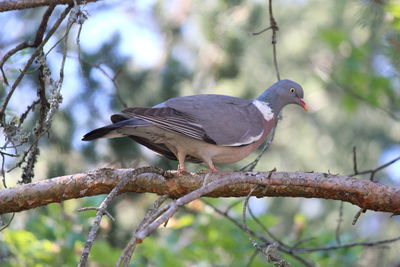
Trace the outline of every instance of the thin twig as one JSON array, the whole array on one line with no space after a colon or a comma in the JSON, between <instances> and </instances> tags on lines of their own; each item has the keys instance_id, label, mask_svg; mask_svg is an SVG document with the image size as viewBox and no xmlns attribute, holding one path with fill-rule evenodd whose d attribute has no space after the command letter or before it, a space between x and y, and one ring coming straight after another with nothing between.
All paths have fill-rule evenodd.
<instances>
[{"instance_id":1,"label":"thin twig","mask_svg":"<svg viewBox=\"0 0 400 267\"><path fill-rule=\"evenodd\" d=\"M357 159L356 148L354 145L353 150L353 165L354 173L350 175L349 176L349 177L353 177L358 175L369 174L370 174L370 181L375 182L374 179L375 174L381 170L382 170L393 164L399 160L400 160L400 156L391 160L385 164L381 165L376 168L362 171L358 171L357 164ZM367 209L360 209L356 214L352 222L352 225L355 225L362 213L366 213Z\"/></svg>"},{"instance_id":2,"label":"thin twig","mask_svg":"<svg viewBox=\"0 0 400 267\"><path fill-rule=\"evenodd\" d=\"M280 81L280 74L277 60L276 43L277 45L276 33L279 29L273 14L272 0L269 0L268 12L269 11L270 26L258 32L253 33L253 35L258 35L270 29L272 30L272 49L274 65L277 78L278 81ZM240 170L244 170L253 171L256 166L263 155L268 149L274 138L275 132L277 125L272 129L272 130L267 139L262 149L262 150L255 160L241 168ZM279 115L279 118L281 118L281 115Z\"/></svg>"},{"instance_id":3,"label":"thin twig","mask_svg":"<svg viewBox=\"0 0 400 267\"><path fill-rule=\"evenodd\" d=\"M353 225L355 225L361 215L361 214L366 212L366 209L360 209L356 214L353 219L352 224Z\"/></svg>"},{"instance_id":4,"label":"thin twig","mask_svg":"<svg viewBox=\"0 0 400 267\"><path fill-rule=\"evenodd\" d=\"M355 176L357 173L358 175L357 163L357 159L356 146L353 146L353 167Z\"/></svg>"},{"instance_id":5,"label":"thin twig","mask_svg":"<svg viewBox=\"0 0 400 267\"><path fill-rule=\"evenodd\" d=\"M105 69L100 65L102 64L98 64L90 62L82 58L78 57L78 60L82 63L86 64L92 67L96 68L107 78L112 82L115 88L116 93L115 94L118 100L124 108L127 108L128 106L126 102L123 99L120 93L120 89L118 83L117 85L116 79L120 72L121 71L117 71L114 75L114 76L109 75Z\"/></svg>"},{"instance_id":6,"label":"thin twig","mask_svg":"<svg viewBox=\"0 0 400 267\"><path fill-rule=\"evenodd\" d=\"M374 182L374 178L375 174L381 170L382 170L393 164L399 160L400 160L400 156L391 160L388 162L376 168L368 170L362 171L358 171L357 168L357 166L356 151L355 147L353 148L354 174L348 176L352 177L357 175L370 174L370 181ZM355 225L362 213L366 213L367 209L360 209L356 214L352 222L352 225Z\"/></svg>"},{"instance_id":7,"label":"thin twig","mask_svg":"<svg viewBox=\"0 0 400 267\"><path fill-rule=\"evenodd\" d=\"M297 248L293 250L297 252L298 253L305 253L314 252L327 251L340 249L354 247L358 246L367 247L372 247L395 242L400 241L400 236L395 238L376 241L358 242L354 242L345 244L329 246L313 248Z\"/></svg>"},{"instance_id":8,"label":"thin twig","mask_svg":"<svg viewBox=\"0 0 400 267\"><path fill-rule=\"evenodd\" d=\"M18 45L14 48L7 52L1 60L0 63L0 69L3 76L4 83L8 86L8 81L4 72L3 67L4 63L13 55L19 51L29 47L35 47L39 46L42 41L47 25L49 19L55 7L55 5L50 5L45 12L42 18L41 22L37 31L36 36L34 41L26 41Z\"/></svg>"},{"instance_id":9,"label":"thin twig","mask_svg":"<svg viewBox=\"0 0 400 267\"><path fill-rule=\"evenodd\" d=\"M257 32L253 32L252 34L254 35L258 35L263 33L267 31L268 30L272 29L272 27L270 26L268 27L263 29Z\"/></svg>"},{"instance_id":10,"label":"thin twig","mask_svg":"<svg viewBox=\"0 0 400 267\"><path fill-rule=\"evenodd\" d=\"M247 224L247 209L250 209L248 204L249 200L255 189L256 189L260 186L259 185L255 185L250 191L248 195L245 199L243 204L242 217L243 223L246 227L245 231L249 235L248 237L250 241L257 250L264 255L269 263L272 263L277 266L288 266L288 264L285 260L281 258L277 251L278 247L282 247L283 242L275 243L269 244L266 249L262 249L262 247L254 240L250 237L251 235L249 231L249 228ZM263 226L261 223L259 224ZM269 233L268 229L267 232Z\"/></svg>"},{"instance_id":11,"label":"thin twig","mask_svg":"<svg viewBox=\"0 0 400 267\"><path fill-rule=\"evenodd\" d=\"M158 218L150 224L145 228L137 233L137 238L140 242L166 221L173 216L178 209L182 206L192 201L210 193L219 188L232 184L233 181L237 180L237 176L233 175L229 176L231 177L215 180L181 197L167 206L167 210ZM245 183L262 184L264 179L256 177L243 177L239 183Z\"/></svg>"},{"instance_id":12,"label":"thin twig","mask_svg":"<svg viewBox=\"0 0 400 267\"><path fill-rule=\"evenodd\" d=\"M266 256L264 252L260 247L255 240L251 238L251 234L249 230L250 230L247 224L247 209L249 200L254 191L254 190L258 188L258 185L255 185L250 191L246 198L244 199L242 211L242 218L243 224L245 227L245 231L248 235L249 240L256 249L261 253Z\"/></svg>"},{"instance_id":13,"label":"thin twig","mask_svg":"<svg viewBox=\"0 0 400 267\"><path fill-rule=\"evenodd\" d=\"M295 248L296 248L300 246L302 244L309 242L316 239L314 238L316 237L306 237L308 238L304 238L297 241L290 247Z\"/></svg>"},{"instance_id":14,"label":"thin twig","mask_svg":"<svg viewBox=\"0 0 400 267\"><path fill-rule=\"evenodd\" d=\"M250 257L246 265L246 267L250 267L252 263L256 257L259 252L256 248L253 253Z\"/></svg>"},{"instance_id":15,"label":"thin twig","mask_svg":"<svg viewBox=\"0 0 400 267\"><path fill-rule=\"evenodd\" d=\"M33 130L33 134L35 135L35 139L32 143L31 147L26 151L24 155L29 155L26 164L27 165L23 168L23 172L21 176L22 180L21 179L20 183L31 183L33 176L33 170L35 165L37 161L37 157L40 152L39 147L39 140L46 131L45 122L46 114L49 107L49 104L46 97L46 81L47 77L51 77L51 74L43 57L43 51L41 51L38 56L39 60L37 61L42 61L40 64L38 77L38 86L37 93L39 100L40 105L40 109L38 119L35 126ZM35 40L40 44L41 39Z\"/></svg>"},{"instance_id":16,"label":"thin twig","mask_svg":"<svg viewBox=\"0 0 400 267\"><path fill-rule=\"evenodd\" d=\"M240 171L253 171L256 166L264 154L269 148L272 143L274 138L277 125L275 125L275 126L271 131L268 136L261 151L257 157L256 158L256 159L241 168L240 167Z\"/></svg>"},{"instance_id":17,"label":"thin twig","mask_svg":"<svg viewBox=\"0 0 400 267\"><path fill-rule=\"evenodd\" d=\"M16 213L12 213L10 220L4 225L0 228L0 232L7 228L11 223L13 221L15 214Z\"/></svg>"},{"instance_id":18,"label":"thin twig","mask_svg":"<svg viewBox=\"0 0 400 267\"><path fill-rule=\"evenodd\" d=\"M254 214L250 206L248 206L248 209L249 213L255 222L260 226L262 230L266 232L269 236L271 238L280 245L284 247L290 247L284 243L278 238L270 231L269 230Z\"/></svg>"},{"instance_id":19,"label":"thin twig","mask_svg":"<svg viewBox=\"0 0 400 267\"><path fill-rule=\"evenodd\" d=\"M33 111L35 107L35 106L40 103L40 99L37 99L37 100L31 103L32 104L28 106L26 110L22 113L19 119L19 123L18 128L21 127L21 126L32 109Z\"/></svg>"},{"instance_id":20,"label":"thin twig","mask_svg":"<svg viewBox=\"0 0 400 267\"><path fill-rule=\"evenodd\" d=\"M67 51L68 39L69 33L73 25L77 20L81 12L78 5L77 4L75 0L74 2L74 8L70 15L68 19L66 31L63 38L64 38L64 47L62 60L60 70L60 72L59 77L60 75L59 82L57 83L61 84L63 83L64 75L64 68L66 60L67 55Z\"/></svg>"},{"instance_id":21,"label":"thin twig","mask_svg":"<svg viewBox=\"0 0 400 267\"><path fill-rule=\"evenodd\" d=\"M227 213L235 206L241 203L242 201L242 199L239 199L235 201L228 206L225 211Z\"/></svg>"},{"instance_id":22,"label":"thin twig","mask_svg":"<svg viewBox=\"0 0 400 267\"><path fill-rule=\"evenodd\" d=\"M20 156L17 154L13 154L0 151L0 154L2 154L6 156L12 157L16 157Z\"/></svg>"},{"instance_id":23,"label":"thin twig","mask_svg":"<svg viewBox=\"0 0 400 267\"><path fill-rule=\"evenodd\" d=\"M280 76L278 64L277 60L276 43L277 45L276 33L279 29L275 19L273 15L273 13L272 0L269 0L269 12L270 22L270 26L272 30L272 38L273 54L274 64L278 81L280 81Z\"/></svg>"},{"instance_id":24,"label":"thin twig","mask_svg":"<svg viewBox=\"0 0 400 267\"><path fill-rule=\"evenodd\" d=\"M382 165L374 169L367 170L361 171L360 170L357 174L351 175L349 176L351 177L357 175L361 175L368 174L370 173L371 175L370 180L373 181L374 176L371 174L374 174L374 175L378 172L386 168L391 165L400 160L400 156L397 157Z\"/></svg>"},{"instance_id":25,"label":"thin twig","mask_svg":"<svg viewBox=\"0 0 400 267\"><path fill-rule=\"evenodd\" d=\"M343 220L343 209L344 203L342 200L340 203L339 212L339 216L336 229L335 234L336 232L336 241L339 246L341 244L340 235L340 230L341 224Z\"/></svg>"},{"instance_id":26,"label":"thin twig","mask_svg":"<svg viewBox=\"0 0 400 267\"><path fill-rule=\"evenodd\" d=\"M120 181L107 196L100 205L96 215L95 220L91 228L83 250L82 252L80 261L78 265L80 267L86 266L90 250L93 244L97 234L100 224L101 219L104 214L106 209L111 202L123 187L129 182L136 179L139 174L146 173L156 173L160 174L165 172L159 168L151 167L144 167L134 170L133 175L125 175ZM126 173L132 174L132 172L128 172Z\"/></svg>"},{"instance_id":27,"label":"thin twig","mask_svg":"<svg viewBox=\"0 0 400 267\"><path fill-rule=\"evenodd\" d=\"M267 246L272 244L272 242L265 237L265 236L254 231L248 228L237 220L235 219L227 213L219 209L206 200L205 199L201 200L207 205L212 208L215 212L221 215L230 221L236 226L239 228L244 231L248 231L252 236L260 240ZM278 246L278 250L279 250L284 253L289 255L304 265L309 267L313 267L314 265L295 253L292 249L289 250Z\"/></svg>"},{"instance_id":28,"label":"thin twig","mask_svg":"<svg viewBox=\"0 0 400 267\"><path fill-rule=\"evenodd\" d=\"M0 151L0 154L2 158L2 161L0 173L2 177L2 181L4 188L7 188L6 179L5 172L4 168L5 170L5 155L8 155L5 153Z\"/></svg>"},{"instance_id":29,"label":"thin twig","mask_svg":"<svg viewBox=\"0 0 400 267\"><path fill-rule=\"evenodd\" d=\"M276 34L279 29L279 28L275 19L273 15L273 11L272 0L269 0L268 10L270 23L270 26L260 31L252 33L254 34L252 35L258 35L263 33L269 30L272 30L272 49L274 65L276 73L277 80L280 81L280 73L278 65L276 47L277 41Z\"/></svg>"},{"instance_id":30,"label":"thin twig","mask_svg":"<svg viewBox=\"0 0 400 267\"><path fill-rule=\"evenodd\" d=\"M13 55L18 52L29 47L32 47L32 42L28 42L26 41L24 42L19 44L15 47L7 52L3 57L0 62L0 68L3 78L4 83L8 86L9 86L8 80L4 72L3 66L8 59Z\"/></svg>"},{"instance_id":31,"label":"thin twig","mask_svg":"<svg viewBox=\"0 0 400 267\"><path fill-rule=\"evenodd\" d=\"M31 56L23 69L11 87L10 90L6 96L0 110L0 124L3 124L3 118L5 114L5 110L14 92L18 85L25 75L25 74L28 70L36 58L40 53L45 45L58 28L62 22L68 14L72 7L68 6L63 12L48 33L41 43L41 44L37 46L37 47Z\"/></svg>"},{"instance_id":32,"label":"thin twig","mask_svg":"<svg viewBox=\"0 0 400 267\"><path fill-rule=\"evenodd\" d=\"M34 46L36 47L39 46L42 41L47 27L48 21L56 6L55 4L51 4L46 10L42 18L42 20L37 31L35 39L33 45Z\"/></svg>"},{"instance_id":33,"label":"thin twig","mask_svg":"<svg viewBox=\"0 0 400 267\"><path fill-rule=\"evenodd\" d=\"M241 223L226 212L217 208L210 202L205 199L202 199L202 200L206 205L210 207L217 213L224 217L230 221L242 230L246 232L246 228L251 235L261 240L266 244L271 244L272 242L265 237L265 236L254 231L246 227L247 226Z\"/></svg>"},{"instance_id":34,"label":"thin twig","mask_svg":"<svg viewBox=\"0 0 400 267\"><path fill-rule=\"evenodd\" d=\"M338 245L329 246L312 248L298 248L299 244L315 239L313 238L308 238L299 242L294 244L288 251L283 247L278 247L278 249L284 253L289 253L293 256L299 256L294 253L305 253L312 252L327 251L353 247L359 246L366 247L372 247L395 242L400 241L400 237L395 238L376 241L356 242ZM244 231L248 231L250 234L268 244L271 242L262 235L250 229L246 228L246 226L240 223L235 219L228 214L221 210L220 210L207 201L203 199L203 202L213 209L216 212L226 218L238 227ZM314 266L310 262L308 266Z\"/></svg>"},{"instance_id":35,"label":"thin twig","mask_svg":"<svg viewBox=\"0 0 400 267\"><path fill-rule=\"evenodd\" d=\"M136 235L137 232L148 226L148 224L152 222L162 214L166 210L166 206L160 209L160 206L169 198L168 194L163 196L159 197L152 205L137 228L135 232L128 243L125 247L124 250L120 256L118 260L114 266L118 267L122 265L124 266L128 266L133 253L138 243Z\"/></svg>"},{"instance_id":36,"label":"thin twig","mask_svg":"<svg viewBox=\"0 0 400 267\"><path fill-rule=\"evenodd\" d=\"M367 99L363 96L357 93L353 90L347 86L340 84L335 79L331 77L323 70L318 69L319 75L324 81L329 82L335 86L336 87L342 90L347 94L367 104L371 107L378 109L386 113L391 118L394 120L399 121L400 119L400 114L399 114L388 109L380 106L377 106L373 104Z\"/></svg>"},{"instance_id":37,"label":"thin twig","mask_svg":"<svg viewBox=\"0 0 400 267\"><path fill-rule=\"evenodd\" d=\"M249 200L255 189L256 190L258 187L258 185L255 185L250 191L249 193L244 200L243 204L242 213L242 220L244 225L246 226L247 230L249 230L247 226L247 209Z\"/></svg>"},{"instance_id":38,"label":"thin twig","mask_svg":"<svg viewBox=\"0 0 400 267\"><path fill-rule=\"evenodd\" d=\"M85 207L83 208L79 208L75 211L81 212L90 210L94 210L98 211L101 209L98 207ZM115 222L115 218L106 210L104 210L105 215L109 217L113 222Z\"/></svg>"}]
</instances>

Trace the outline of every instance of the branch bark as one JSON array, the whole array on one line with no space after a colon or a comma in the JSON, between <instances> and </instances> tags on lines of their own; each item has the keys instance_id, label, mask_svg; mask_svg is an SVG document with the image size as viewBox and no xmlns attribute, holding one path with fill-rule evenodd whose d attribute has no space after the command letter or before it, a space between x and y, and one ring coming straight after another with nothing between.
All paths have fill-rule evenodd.
<instances>
[{"instance_id":1,"label":"branch bark","mask_svg":"<svg viewBox=\"0 0 400 267\"><path fill-rule=\"evenodd\" d=\"M263 185L254 190L253 195L259 197L267 196L321 198L346 201L365 209L388 212L396 214L400 213L400 189L376 183L370 181L343 176L320 173L292 172L232 172L225 171L211 174L179 174L175 172L168 172L169 178L153 173L143 173L123 187L120 192L128 192L143 193L148 192L178 198L202 187L205 183L209 184L214 181L221 181L221 185L206 195L212 197L240 197L247 196L255 184ZM105 168L86 173L75 174L44 180L38 182L0 190L0 214L28 210L36 207L71 199L109 193L124 176L134 176L135 169L111 169ZM229 185L223 184L226 179L230 180Z\"/></svg>"},{"instance_id":2,"label":"branch bark","mask_svg":"<svg viewBox=\"0 0 400 267\"><path fill-rule=\"evenodd\" d=\"M40 6L59 5L73 5L75 1L71 0L6 0L4 1L0 1L0 12L2 12L14 10L20 10L24 9L40 7ZM77 4L85 4L91 2L95 2L99 0L76 0Z\"/></svg>"}]
</instances>

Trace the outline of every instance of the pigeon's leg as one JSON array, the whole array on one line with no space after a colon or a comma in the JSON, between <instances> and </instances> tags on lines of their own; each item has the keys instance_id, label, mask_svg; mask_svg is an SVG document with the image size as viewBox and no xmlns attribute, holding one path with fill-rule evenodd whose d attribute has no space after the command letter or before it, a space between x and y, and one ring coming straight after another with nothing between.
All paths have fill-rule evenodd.
<instances>
[{"instance_id":1,"label":"pigeon's leg","mask_svg":"<svg viewBox=\"0 0 400 267\"><path fill-rule=\"evenodd\" d=\"M219 171L215 166L211 160L207 162L206 162L209 168L209 170L204 171L206 172L217 172Z\"/></svg>"},{"instance_id":2,"label":"pigeon's leg","mask_svg":"<svg viewBox=\"0 0 400 267\"><path fill-rule=\"evenodd\" d=\"M180 152L176 153L176 156L178 160L178 172L182 174L186 174L187 172L185 168L185 162L186 154L184 153L178 153Z\"/></svg>"},{"instance_id":3,"label":"pigeon's leg","mask_svg":"<svg viewBox=\"0 0 400 267\"><path fill-rule=\"evenodd\" d=\"M185 166L180 164L179 163L178 172L178 173L182 174L186 174L189 173L185 170Z\"/></svg>"}]
</instances>

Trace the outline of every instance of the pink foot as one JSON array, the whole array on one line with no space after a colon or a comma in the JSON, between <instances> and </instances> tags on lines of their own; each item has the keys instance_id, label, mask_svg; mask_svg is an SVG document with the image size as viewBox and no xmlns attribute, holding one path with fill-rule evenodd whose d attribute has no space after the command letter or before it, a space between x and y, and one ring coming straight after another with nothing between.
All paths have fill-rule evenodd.
<instances>
[{"instance_id":1,"label":"pink foot","mask_svg":"<svg viewBox=\"0 0 400 267\"><path fill-rule=\"evenodd\" d=\"M203 170L200 172L205 173L213 173L221 171L219 170L214 166L212 166L214 167L206 170Z\"/></svg>"},{"instance_id":2,"label":"pink foot","mask_svg":"<svg viewBox=\"0 0 400 267\"><path fill-rule=\"evenodd\" d=\"M184 167L181 168L180 166L177 171L178 171L179 174L187 174L190 173L186 171Z\"/></svg>"}]
</instances>

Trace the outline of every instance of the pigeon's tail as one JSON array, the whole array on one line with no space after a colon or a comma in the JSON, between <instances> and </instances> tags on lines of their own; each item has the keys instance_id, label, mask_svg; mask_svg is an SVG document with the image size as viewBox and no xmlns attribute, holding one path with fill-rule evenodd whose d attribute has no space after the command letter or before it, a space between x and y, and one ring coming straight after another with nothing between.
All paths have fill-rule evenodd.
<instances>
[{"instance_id":1,"label":"pigeon's tail","mask_svg":"<svg viewBox=\"0 0 400 267\"><path fill-rule=\"evenodd\" d=\"M128 117L122 114L115 114L111 116L112 124L96 129L88 133L83 136L82 141L90 141L101 138L115 138L127 136L126 134L120 134L117 130L124 127L141 126L146 126L150 124L142 120L136 118Z\"/></svg>"},{"instance_id":2,"label":"pigeon's tail","mask_svg":"<svg viewBox=\"0 0 400 267\"><path fill-rule=\"evenodd\" d=\"M118 126L114 126L113 124L107 126L96 129L88 133L83 136L82 141L90 141L101 138L113 138L121 137L125 136L116 132L116 130L120 127Z\"/></svg>"},{"instance_id":3,"label":"pigeon's tail","mask_svg":"<svg viewBox=\"0 0 400 267\"><path fill-rule=\"evenodd\" d=\"M82 141L90 141L101 138L114 138L126 136L117 132L116 130L121 127L125 125L124 121L128 120L129 118L121 114L115 114L111 116L111 120L113 124L98 128L88 133L83 136Z\"/></svg>"}]
</instances>

